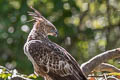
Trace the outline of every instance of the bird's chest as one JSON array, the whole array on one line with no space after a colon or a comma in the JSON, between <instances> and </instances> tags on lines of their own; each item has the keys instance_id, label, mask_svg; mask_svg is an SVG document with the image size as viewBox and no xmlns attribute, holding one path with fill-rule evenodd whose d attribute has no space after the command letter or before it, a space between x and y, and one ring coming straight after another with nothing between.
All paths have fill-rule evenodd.
<instances>
[{"instance_id":1,"label":"bird's chest","mask_svg":"<svg viewBox=\"0 0 120 80\"><path fill-rule=\"evenodd\" d=\"M27 45L24 45L24 52L25 54L32 63L35 71L37 74L42 74L40 75L44 74L44 71L42 69L44 68L42 66L38 66L35 61L31 55L28 50L30 49L28 49L29 47L28 48L29 44L25 44Z\"/></svg>"}]
</instances>

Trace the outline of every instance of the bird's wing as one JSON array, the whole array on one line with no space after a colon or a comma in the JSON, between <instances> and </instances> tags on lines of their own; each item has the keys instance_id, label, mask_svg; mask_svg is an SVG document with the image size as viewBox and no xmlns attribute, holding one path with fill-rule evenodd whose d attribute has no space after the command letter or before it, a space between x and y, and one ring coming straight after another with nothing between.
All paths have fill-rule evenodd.
<instances>
[{"instance_id":1,"label":"bird's wing","mask_svg":"<svg viewBox=\"0 0 120 80\"><path fill-rule=\"evenodd\" d=\"M83 75L80 69L78 64L71 55L69 55L67 51L61 47L54 43L47 43L34 40L29 42L28 51L29 53L32 57L38 66L43 66L47 69L43 70L47 73L45 74L49 74L60 75L62 77L72 75L77 78L75 79L78 80L84 80L86 79L82 79Z\"/></svg>"}]
</instances>

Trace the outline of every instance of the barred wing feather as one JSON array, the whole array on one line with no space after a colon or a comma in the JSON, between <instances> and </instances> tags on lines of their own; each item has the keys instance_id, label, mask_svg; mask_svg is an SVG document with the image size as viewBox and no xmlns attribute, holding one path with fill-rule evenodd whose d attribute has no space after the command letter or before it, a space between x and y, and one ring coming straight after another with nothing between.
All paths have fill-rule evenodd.
<instances>
[{"instance_id":1,"label":"barred wing feather","mask_svg":"<svg viewBox=\"0 0 120 80\"><path fill-rule=\"evenodd\" d=\"M52 42L49 42L49 44L38 40L33 40L27 43L27 53L29 53L32 57L35 63L41 68L43 68L44 72L54 80L86 80L86 79L82 73L79 67L79 65L69 53L64 49L58 45Z\"/></svg>"}]
</instances>

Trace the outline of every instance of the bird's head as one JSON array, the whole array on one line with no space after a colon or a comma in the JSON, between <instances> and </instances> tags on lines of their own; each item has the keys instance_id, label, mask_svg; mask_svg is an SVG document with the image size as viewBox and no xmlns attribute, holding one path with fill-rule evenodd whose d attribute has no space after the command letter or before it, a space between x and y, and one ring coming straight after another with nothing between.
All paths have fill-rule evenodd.
<instances>
[{"instance_id":1,"label":"bird's head","mask_svg":"<svg viewBox=\"0 0 120 80\"><path fill-rule=\"evenodd\" d=\"M34 20L36 21L34 26L38 31L43 33L44 34L48 36L49 35L57 37L58 33L58 32L55 26L49 21L45 18L35 9L31 7L31 9L35 12L29 12L29 15L33 16Z\"/></svg>"}]
</instances>

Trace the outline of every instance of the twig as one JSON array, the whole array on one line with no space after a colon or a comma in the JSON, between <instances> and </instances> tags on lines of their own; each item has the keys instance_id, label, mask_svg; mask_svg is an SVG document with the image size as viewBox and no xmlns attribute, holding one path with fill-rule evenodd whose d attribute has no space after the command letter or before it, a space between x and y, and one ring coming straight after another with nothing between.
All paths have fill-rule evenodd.
<instances>
[{"instance_id":1,"label":"twig","mask_svg":"<svg viewBox=\"0 0 120 80\"><path fill-rule=\"evenodd\" d=\"M102 75L98 76L87 76L90 77L105 77ZM106 76L107 76L107 75L106 74Z\"/></svg>"},{"instance_id":2,"label":"twig","mask_svg":"<svg viewBox=\"0 0 120 80\"><path fill-rule=\"evenodd\" d=\"M106 80L107 80L107 78L106 74L103 74L103 75L105 79Z\"/></svg>"}]
</instances>

